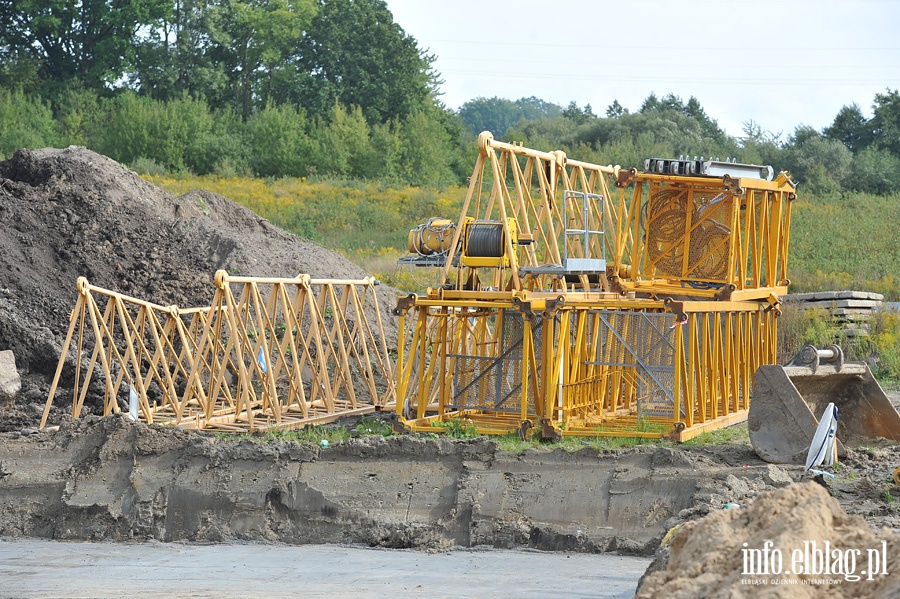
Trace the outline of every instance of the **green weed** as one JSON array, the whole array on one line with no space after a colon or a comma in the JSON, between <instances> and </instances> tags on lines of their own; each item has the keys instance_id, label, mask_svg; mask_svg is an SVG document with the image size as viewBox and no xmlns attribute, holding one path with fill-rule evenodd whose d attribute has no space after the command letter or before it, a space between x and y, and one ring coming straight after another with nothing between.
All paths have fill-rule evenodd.
<instances>
[{"instance_id":1,"label":"green weed","mask_svg":"<svg viewBox=\"0 0 900 599\"><path fill-rule=\"evenodd\" d=\"M386 437L393 435L393 429L389 421L376 418L364 418L355 428L356 433L362 436L369 435L374 435Z\"/></svg>"},{"instance_id":2,"label":"green weed","mask_svg":"<svg viewBox=\"0 0 900 599\"><path fill-rule=\"evenodd\" d=\"M479 437L476 425L469 418L453 418L444 422L436 421L432 422L431 427L441 429L446 436L461 439Z\"/></svg>"}]
</instances>

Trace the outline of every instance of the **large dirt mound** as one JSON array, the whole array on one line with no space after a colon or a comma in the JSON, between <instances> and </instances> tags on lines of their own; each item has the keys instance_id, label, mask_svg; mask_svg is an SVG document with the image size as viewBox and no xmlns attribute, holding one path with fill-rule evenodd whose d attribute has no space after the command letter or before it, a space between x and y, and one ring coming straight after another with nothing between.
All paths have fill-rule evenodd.
<instances>
[{"instance_id":1,"label":"large dirt mound","mask_svg":"<svg viewBox=\"0 0 900 599\"><path fill-rule=\"evenodd\" d=\"M823 487L813 482L789 486L757 497L747 508L718 511L700 520L686 523L673 538L666 568L644 576L637 592L637 598L651 599L758 597L810 598L823 596L865 598L900 597L900 536L886 528L874 533L862 517L848 515Z\"/></svg>"},{"instance_id":2,"label":"large dirt mound","mask_svg":"<svg viewBox=\"0 0 900 599\"><path fill-rule=\"evenodd\" d=\"M27 377L22 391L28 403L44 402L49 385L44 381L54 373L76 296L75 281L81 275L94 285L164 305L176 304L185 307L209 305L214 293L213 274L220 268L239 275L287 277L306 272L315 277L358 279L368 275L337 253L286 233L228 199L200 189L175 198L110 159L78 146L64 149L21 150L0 165L0 350L13 349L19 371ZM398 292L385 286L378 290L389 345L396 343L396 322L389 314Z\"/></svg>"}]
</instances>

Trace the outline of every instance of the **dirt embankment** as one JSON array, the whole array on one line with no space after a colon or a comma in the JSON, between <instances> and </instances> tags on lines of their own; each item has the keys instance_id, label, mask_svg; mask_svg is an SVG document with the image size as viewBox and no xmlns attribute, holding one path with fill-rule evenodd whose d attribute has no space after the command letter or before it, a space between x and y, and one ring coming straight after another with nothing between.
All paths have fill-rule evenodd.
<instances>
[{"instance_id":1,"label":"dirt embankment","mask_svg":"<svg viewBox=\"0 0 900 599\"><path fill-rule=\"evenodd\" d=\"M27 435L4 433L0 445L0 536L106 540L144 539L205 541L248 540L299 543L362 543L392 547L440 548L483 545L499 547L528 546L548 550L653 552L665 531L680 520L720 509L726 501L748 501L758 493L791 483L791 478L776 466L724 467L703 450L685 451L654 447L615 451L536 449L519 454L498 451L494 441L421 438L406 435L392 438L366 437L322 448L309 444L233 442L200 433L127 422L117 416L100 419L92 417L64 425L58 432ZM742 462L753 459L749 448L730 448L730 459Z\"/></svg>"},{"instance_id":2,"label":"dirt embankment","mask_svg":"<svg viewBox=\"0 0 900 599\"><path fill-rule=\"evenodd\" d=\"M82 147L62 149L22 150L0 164L0 350L12 349L24 385L14 413L5 415L0 430L14 430L33 425L46 398L77 295L75 285L78 276L86 276L91 284L155 303L185 307L209 305L214 293L213 277L217 269L225 269L235 276L290 277L303 272L316 277L359 279L368 275L339 254L286 233L225 197L199 190L174 198L116 162ZM384 286L377 289L389 346L396 345L396 320L388 313L395 305L398 291Z\"/></svg>"}]
</instances>

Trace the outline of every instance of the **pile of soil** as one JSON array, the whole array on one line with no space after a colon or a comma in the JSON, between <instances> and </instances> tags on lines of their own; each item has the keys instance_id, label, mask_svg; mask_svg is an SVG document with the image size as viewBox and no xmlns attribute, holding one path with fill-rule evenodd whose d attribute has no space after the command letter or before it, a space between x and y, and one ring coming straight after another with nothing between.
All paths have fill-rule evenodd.
<instances>
[{"instance_id":1,"label":"pile of soil","mask_svg":"<svg viewBox=\"0 0 900 599\"><path fill-rule=\"evenodd\" d=\"M25 404L44 404L77 296L75 286L78 276L85 276L91 284L159 304L189 307L209 305L214 293L214 271L224 269L236 276L291 277L304 272L316 277L359 279L369 275L337 253L287 233L226 198L200 189L175 198L116 162L84 148L75 146L64 149L21 150L0 164L0 350L12 349L23 381L22 397ZM399 292L383 285L377 292L390 348L396 345L396 319L389 315ZM33 422L34 409L6 414L4 430L14 430Z\"/></svg>"},{"instance_id":2,"label":"pile of soil","mask_svg":"<svg viewBox=\"0 0 900 599\"><path fill-rule=\"evenodd\" d=\"M862 517L848 515L824 487L814 482L805 482L760 495L745 509L723 510L683 525L672 538L670 550L661 552L657 559L665 564L652 566L640 583L636 597L644 599L665 598L670 599L703 597L831 597L876 598L900 596L900 537L888 528L874 532ZM768 548L768 553L750 553ZM822 560L828 555L828 570Z\"/></svg>"}]
</instances>

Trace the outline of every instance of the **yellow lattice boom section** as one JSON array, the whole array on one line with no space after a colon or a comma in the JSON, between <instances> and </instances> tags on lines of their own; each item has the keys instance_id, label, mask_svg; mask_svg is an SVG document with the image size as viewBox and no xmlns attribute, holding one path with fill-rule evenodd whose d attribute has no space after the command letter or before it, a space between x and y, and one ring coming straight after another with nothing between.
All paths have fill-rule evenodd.
<instances>
[{"instance_id":1,"label":"yellow lattice boom section","mask_svg":"<svg viewBox=\"0 0 900 599\"><path fill-rule=\"evenodd\" d=\"M127 411L136 419L184 427L236 431L258 431L273 428L295 428L328 422L343 416L373 412L393 402L395 381L372 279L352 280L311 279L307 274L292 278L233 277L220 270L215 277L216 288L211 307L180 310L177 306L165 307L90 285L84 277L78 280L78 299L41 422L44 427L65 367L69 349L74 346L72 381L72 418L80 417L93 376L104 381L103 415Z\"/></svg>"}]
</instances>

